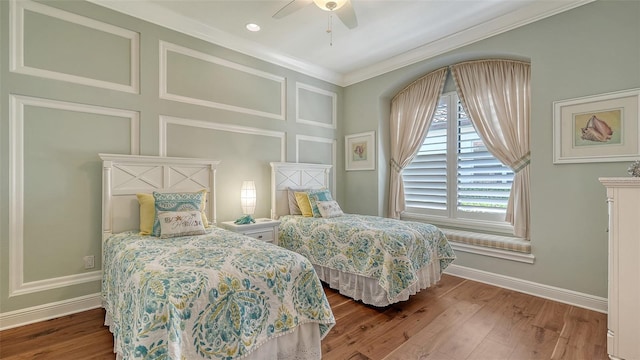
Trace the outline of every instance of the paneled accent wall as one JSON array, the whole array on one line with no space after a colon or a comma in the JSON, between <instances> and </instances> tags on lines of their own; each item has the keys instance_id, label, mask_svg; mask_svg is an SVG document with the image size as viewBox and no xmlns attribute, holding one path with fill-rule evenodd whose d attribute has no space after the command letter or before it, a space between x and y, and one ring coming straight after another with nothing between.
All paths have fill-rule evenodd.
<instances>
[{"instance_id":1,"label":"paneled accent wall","mask_svg":"<svg viewBox=\"0 0 640 360\"><path fill-rule=\"evenodd\" d=\"M100 164L95 162L95 152L107 150L112 152L137 154L139 150L138 138L139 116L138 112L21 96L11 95L9 127L10 134L9 221L9 297L98 280L102 277L100 271L83 271L81 258L89 253L100 254L100 237L96 230L100 230L101 223L99 218L101 207ZM100 258L96 257L97 267L100 268Z\"/></svg>"},{"instance_id":2,"label":"paneled accent wall","mask_svg":"<svg viewBox=\"0 0 640 360\"><path fill-rule=\"evenodd\" d=\"M257 202L256 213L266 218L270 207L270 169L263 166L273 161L286 161L285 147L286 143L286 136L285 132L257 128L165 116L160 116L160 155L165 156L214 158L222 161L218 167L217 178L218 190L217 195L219 204L232 204L228 206L218 206L218 218L227 220L239 218L242 214L239 201L241 180L254 180L257 188Z\"/></svg>"},{"instance_id":3,"label":"paneled accent wall","mask_svg":"<svg viewBox=\"0 0 640 360\"><path fill-rule=\"evenodd\" d=\"M139 93L139 33L60 10L31 1L21 1L11 0L11 20L10 43L11 49L10 68L13 72L115 90L135 93Z\"/></svg>"},{"instance_id":4,"label":"paneled accent wall","mask_svg":"<svg viewBox=\"0 0 640 360\"><path fill-rule=\"evenodd\" d=\"M101 165L98 153L133 154L209 158L221 161L217 171L217 221L233 220L241 215L239 193L242 180L255 180L258 192L257 217L270 217L270 162L303 161L335 165L339 124L337 111L342 89L334 85L113 11L89 2L10 0L0 2L0 32L9 35L0 38L0 57L10 61L0 63L3 78L0 84L0 157L1 195L0 222L10 226L0 228L0 328L7 328L100 306L101 254ZM94 256L96 266L85 268L85 256Z\"/></svg>"},{"instance_id":5,"label":"paneled accent wall","mask_svg":"<svg viewBox=\"0 0 640 360\"><path fill-rule=\"evenodd\" d=\"M331 91L327 91L319 88L302 83L296 83L296 122L328 128L335 129L337 124L337 94Z\"/></svg>"},{"instance_id":6,"label":"paneled accent wall","mask_svg":"<svg viewBox=\"0 0 640 360\"><path fill-rule=\"evenodd\" d=\"M312 136L302 135L296 135L296 162L307 163L334 164L330 172L333 193L335 197L336 189L336 173L335 169L336 165L336 161L337 141L334 139Z\"/></svg>"},{"instance_id":7,"label":"paneled accent wall","mask_svg":"<svg viewBox=\"0 0 640 360\"><path fill-rule=\"evenodd\" d=\"M281 120L285 120L285 78L245 66L181 46L161 41L160 46L160 98L205 106Z\"/></svg>"}]
</instances>

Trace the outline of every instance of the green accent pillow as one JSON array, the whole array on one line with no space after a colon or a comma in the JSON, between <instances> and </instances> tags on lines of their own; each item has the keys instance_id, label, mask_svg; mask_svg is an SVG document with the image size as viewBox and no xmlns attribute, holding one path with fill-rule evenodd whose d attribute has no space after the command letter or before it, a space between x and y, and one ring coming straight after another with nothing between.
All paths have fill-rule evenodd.
<instances>
[{"instance_id":1,"label":"green accent pillow","mask_svg":"<svg viewBox=\"0 0 640 360\"><path fill-rule=\"evenodd\" d=\"M140 235L148 235L152 234L155 217L155 203L153 194L149 193L140 193L136 194L140 208L139 214L140 218ZM208 219L206 215L207 193L206 189L199 190L203 195L200 210L203 224L205 228L209 227Z\"/></svg>"},{"instance_id":2,"label":"green accent pillow","mask_svg":"<svg viewBox=\"0 0 640 360\"><path fill-rule=\"evenodd\" d=\"M200 211L202 204L203 197L206 192L202 191L201 192L191 193L163 193L153 192L153 195L155 203L155 211L154 222L152 230L152 236L161 236L161 228L157 213L164 211L188 211L195 210Z\"/></svg>"},{"instance_id":3,"label":"green accent pillow","mask_svg":"<svg viewBox=\"0 0 640 360\"><path fill-rule=\"evenodd\" d=\"M307 192L312 211L313 217L323 217L319 210L317 204L318 201L333 201L330 191L327 189L320 189L318 190L311 190Z\"/></svg>"}]
</instances>

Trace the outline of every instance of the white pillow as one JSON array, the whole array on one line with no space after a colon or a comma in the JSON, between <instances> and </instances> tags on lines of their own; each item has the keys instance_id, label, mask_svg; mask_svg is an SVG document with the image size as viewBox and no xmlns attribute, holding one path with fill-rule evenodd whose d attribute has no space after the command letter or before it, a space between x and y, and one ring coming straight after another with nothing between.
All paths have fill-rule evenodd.
<instances>
[{"instance_id":1,"label":"white pillow","mask_svg":"<svg viewBox=\"0 0 640 360\"><path fill-rule=\"evenodd\" d=\"M162 212L158 212L158 218L160 225L160 238L166 238L184 236L205 234L204 223L203 225L202 216L199 210L195 210L193 211L174 212L168 211Z\"/></svg>"},{"instance_id":2,"label":"white pillow","mask_svg":"<svg viewBox=\"0 0 640 360\"><path fill-rule=\"evenodd\" d=\"M316 204L320 213L323 218L329 218L338 217L343 215L343 211L341 209L339 205L334 199L330 201L317 201Z\"/></svg>"}]
</instances>

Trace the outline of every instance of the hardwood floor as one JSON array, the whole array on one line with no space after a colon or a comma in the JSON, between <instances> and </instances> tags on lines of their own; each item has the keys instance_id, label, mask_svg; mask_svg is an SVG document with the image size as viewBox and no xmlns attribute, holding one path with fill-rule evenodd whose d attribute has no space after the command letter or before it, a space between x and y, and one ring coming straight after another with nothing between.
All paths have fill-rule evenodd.
<instances>
[{"instance_id":1,"label":"hardwood floor","mask_svg":"<svg viewBox=\"0 0 640 360\"><path fill-rule=\"evenodd\" d=\"M104 320L104 309L96 309L7 330L0 332L0 359L15 360L21 359L45 360L87 360L92 359L99 360L114 360L115 356L113 352L113 337L107 327L103 326Z\"/></svg>"},{"instance_id":2,"label":"hardwood floor","mask_svg":"<svg viewBox=\"0 0 640 360\"><path fill-rule=\"evenodd\" d=\"M441 281L434 287L416 294L408 301L382 309L364 306L332 291L327 292L336 320L336 325L323 341L323 359L431 359L446 360L479 359L497 360L502 359L607 359L606 346L607 318L604 314L444 274Z\"/></svg>"},{"instance_id":3,"label":"hardwood floor","mask_svg":"<svg viewBox=\"0 0 640 360\"><path fill-rule=\"evenodd\" d=\"M452 360L473 359L523 359L608 359L606 352L606 314L596 312L444 274L438 285L412 297L409 301L383 308L369 307L345 297L330 289L326 292L337 322L335 326L322 342L324 360L424 359ZM103 324L104 313L101 308L0 332L0 359L12 360L23 359L98 359L113 360L113 337Z\"/></svg>"}]
</instances>

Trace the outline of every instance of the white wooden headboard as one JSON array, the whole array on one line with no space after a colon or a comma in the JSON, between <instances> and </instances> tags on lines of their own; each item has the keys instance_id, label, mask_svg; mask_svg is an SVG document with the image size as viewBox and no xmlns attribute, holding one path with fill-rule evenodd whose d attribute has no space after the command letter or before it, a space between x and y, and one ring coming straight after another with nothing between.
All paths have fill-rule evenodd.
<instances>
[{"instance_id":1,"label":"white wooden headboard","mask_svg":"<svg viewBox=\"0 0 640 360\"><path fill-rule=\"evenodd\" d=\"M109 154L98 154L103 161L102 208L102 222L103 240L112 234L128 230L139 230L139 208L136 193L168 192L195 192L203 189L207 189L207 206L205 211L210 222L216 225L215 177L216 169L220 161L205 159Z\"/></svg>"},{"instance_id":2,"label":"white wooden headboard","mask_svg":"<svg viewBox=\"0 0 640 360\"><path fill-rule=\"evenodd\" d=\"M287 191L289 187L322 188L330 189L329 173L332 166L323 164L295 163L271 162L271 219L277 219L283 215L289 214L288 197Z\"/></svg>"}]
</instances>

